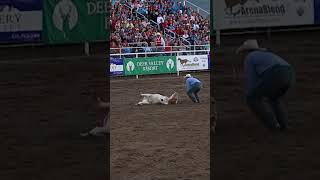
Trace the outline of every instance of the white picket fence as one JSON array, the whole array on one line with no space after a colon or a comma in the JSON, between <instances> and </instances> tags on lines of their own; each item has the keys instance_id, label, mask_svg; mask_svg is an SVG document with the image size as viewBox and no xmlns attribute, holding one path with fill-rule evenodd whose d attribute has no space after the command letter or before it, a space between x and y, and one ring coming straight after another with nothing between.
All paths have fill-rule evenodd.
<instances>
[{"instance_id":1,"label":"white picket fence","mask_svg":"<svg viewBox=\"0 0 320 180\"><path fill-rule=\"evenodd\" d=\"M164 47L160 46L145 47L128 47L114 48L110 48L110 57L121 57L119 58L131 56L132 57L146 57L154 55L182 55L184 54L189 55L204 54L209 52L210 50L210 45L208 44L206 45L201 45L181 46L167 46L165 47L172 49L169 51L163 51ZM130 48L134 51L143 51L145 52L122 53L126 48ZM152 50L151 52L145 51L145 48L149 48ZM117 51L119 53L113 53L113 51Z\"/></svg>"}]
</instances>

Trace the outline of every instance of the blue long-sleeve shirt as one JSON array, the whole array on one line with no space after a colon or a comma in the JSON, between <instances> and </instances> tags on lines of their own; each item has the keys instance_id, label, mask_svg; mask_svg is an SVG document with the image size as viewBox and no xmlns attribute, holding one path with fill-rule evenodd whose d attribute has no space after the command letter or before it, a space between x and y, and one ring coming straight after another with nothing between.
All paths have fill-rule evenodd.
<instances>
[{"instance_id":1,"label":"blue long-sleeve shirt","mask_svg":"<svg viewBox=\"0 0 320 180\"><path fill-rule=\"evenodd\" d=\"M199 83L201 83L201 81L196 78L192 77L188 78L186 80L186 88L188 92L192 87L194 84L198 82Z\"/></svg>"},{"instance_id":2,"label":"blue long-sleeve shirt","mask_svg":"<svg viewBox=\"0 0 320 180\"><path fill-rule=\"evenodd\" d=\"M257 84L259 79L259 76L264 72L275 65L290 66L285 60L273 53L268 51L253 51L248 54L245 59L244 67L246 79L247 93L247 95L250 94Z\"/></svg>"}]
</instances>

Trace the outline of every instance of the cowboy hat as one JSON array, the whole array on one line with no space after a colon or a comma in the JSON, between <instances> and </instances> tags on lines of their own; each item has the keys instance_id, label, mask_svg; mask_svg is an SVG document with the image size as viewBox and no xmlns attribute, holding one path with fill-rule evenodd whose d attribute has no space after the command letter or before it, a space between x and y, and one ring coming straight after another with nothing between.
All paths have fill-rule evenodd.
<instances>
[{"instance_id":1,"label":"cowboy hat","mask_svg":"<svg viewBox=\"0 0 320 180\"><path fill-rule=\"evenodd\" d=\"M186 74L184 77L184 78L188 78L192 77L191 74Z\"/></svg>"},{"instance_id":2,"label":"cowboy hat","mask_svg":"<svg viewBox=\"0 0 320 180\"><path fill-rule=\"evenodd\" d=\"M244 51L255 50L267 50L264 48L260 48L256 39L251 39L244 41L242 45L236 50L237 55L238 54Z\"/></svg>"}]
</instances>

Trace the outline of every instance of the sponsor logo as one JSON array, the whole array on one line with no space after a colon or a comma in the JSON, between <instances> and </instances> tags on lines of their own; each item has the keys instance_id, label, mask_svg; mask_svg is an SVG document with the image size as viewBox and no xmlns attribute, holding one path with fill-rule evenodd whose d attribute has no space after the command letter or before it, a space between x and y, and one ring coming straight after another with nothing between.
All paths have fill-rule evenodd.
<instances>
[{"instance_id":1,"label":"sponsor logo","mask_svg":"<svg viewBox=\"0 0 320 180\"><path fill-rule=\"evenodd\" d=\"M134 63L131 61L129 61L126 66L127 70L128 71L130 71L128 72L134 71L135 67Z\"/></svg>"},{"instance_id":2,"label":"sponsor logo","mask_svg":"<svg viewBox=\"0 0 320 180\"><path fill-rule=\"evenodd\" d=\"M168 59L170 60L167 60L166 65L167 69L171 70L172 69L174 68L174 61L172 59Z\"/></svg>"},{"instance_id":3,"label":"sponsor logo","mask_svg":"<svg viewBox=\"0 0 320 180\"><path fill-rule=\"evenodd\" d=\"M291 4L285 4L285 2L280 0L225 0L225 4L226 6L225 10L224 10L227 15L232 16L252 17L263 16L283 16L288 12L287 8L294 5L296 9L296 12L298 16L302 16L305 14L307 7L306 3L309 3L305 0L293 0Z\"/></svg>"},{"instance_id":4,"label":"sponsor logo","mask_svg":"<svg viewBox=\"0 0 320 180\"><path fill-rule=\"evenodd\" d=\"M112 72L117 70L117 65L113 63L110 64L110 69Z\"/></svg>"},{"instance_id":5,"label":"sponsor logo","mask_svg":"<svg viewBox=\"0 0 320 180\"><path fill-rule=\"evenodd\" d=\"M259 16L284 16L286 12L286 7L283 1L275 0L225 0L226 7L225 10L226 14L232 16L254 17Z\"/></svg>"},{"instance_id":6,"label":"sponsor logo","mask_svg":"<svg viewBox=\"0 0 320 180\"><path fill-rule=\"evenodd\" d=\"M182 66L183 66L188 62L190 61L187 59L182 59L178 58L179 61Z\"/></svg>"},{"instance_id":7,"label":"sponsor logo","mask_svg":"<svg viewBox=\"0 0 320 180\"><path fill-rule=\"evenodd\" d=\"M70 31L70 30L74 29L78 22L78 11L75 5L72 1L73 0L62 0L58 3L57 3L54 9L52 17L53 23L56 28L60 31L64 33L65 36L66 31Z\"/></svg>"},{"instance_id":8,"label":"sponsor logo","mask_svg":"<svg viewBox=\"0 0 320 180\"><path fill-rule=\"evenodd\" d=\"M190 56L181 56L177 58L177 62L178 60L180 63L178 69L179 70L194 70L207 69L208 65L208 59L207 55L192 55Z\"/></svg>"},{"instance_id":9,"label":"sponsor logo","mask_svg":"<svg viewBox=\"0 0 320 180\"><path fill-rule=\"evenodd\" d=\"M182 67L187 67L185 68L190 67L196 67L200 65L199 60L199 58L198 57L194 57L192 61L188 60L189 59L184 59L178 58L179 61Z\"/></svg>"}]
</instances>

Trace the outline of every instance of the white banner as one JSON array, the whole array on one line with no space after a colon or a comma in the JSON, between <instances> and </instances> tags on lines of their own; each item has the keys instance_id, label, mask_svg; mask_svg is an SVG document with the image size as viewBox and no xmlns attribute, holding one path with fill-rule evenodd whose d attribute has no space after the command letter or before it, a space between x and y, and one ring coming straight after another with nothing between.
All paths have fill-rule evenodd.
<instances>
[{"instance_id":1,"label":"white banner","mask_svg":"<svg viewBox=\"0 0 320 180\"><path fill-rule=\"evenodd\" d=\"M198 70L202 70L209 69L208 60L208 55L189 55L187 56L178 56L176 57L177 63L177 70L180 71Z\"/></svg>"},{"instance_id":2,"label":"white banner","mask_svg":"<svg viewBox=\"0 0 320 180\"><path fill-rule=\"evenodd\" d=\"M280 26L299 25L314 24L314 0L213 0L213 11L212 15L214 16L214 28L218 30L225 29L245 28L252 27L265 27Z\"/></svg>"},{"instance_id":3,"label":"white banner","mask_svg":"<svg viewBox=\"0 0 320 180\"><path fill-rule=\"evenodd\" d=\"M0 32L10 32L29 31L42 31L42 11L18 11L18 10L14 12L0 12Z\"/></svg>"}]
</instances>

